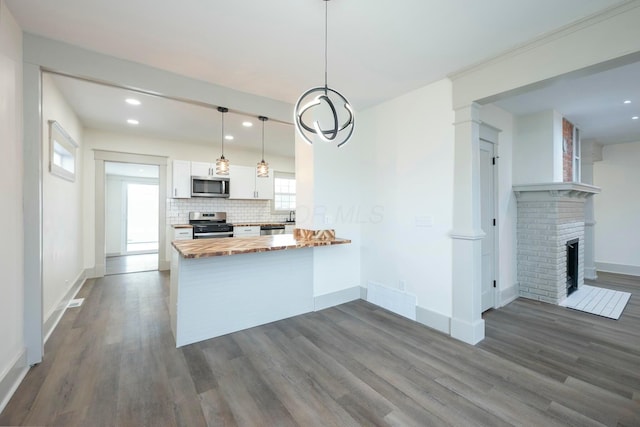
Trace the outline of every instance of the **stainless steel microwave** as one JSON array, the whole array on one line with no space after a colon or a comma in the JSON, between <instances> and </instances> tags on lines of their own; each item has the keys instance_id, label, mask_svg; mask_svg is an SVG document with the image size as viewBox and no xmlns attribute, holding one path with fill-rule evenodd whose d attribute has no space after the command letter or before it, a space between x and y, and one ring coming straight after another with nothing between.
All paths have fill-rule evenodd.
<instances>
[{"instance_id":1,"label":"stainless steel microwave","mask_svg":"<svg viewBox=\"0 0 640 427\"><path fill-rule=\"evenodd\" d=\"M230 182L229 178L225 178L210 176L191 176L191 197L207 197L228 198L229 194Z\"/></svg>"}]
</instances>

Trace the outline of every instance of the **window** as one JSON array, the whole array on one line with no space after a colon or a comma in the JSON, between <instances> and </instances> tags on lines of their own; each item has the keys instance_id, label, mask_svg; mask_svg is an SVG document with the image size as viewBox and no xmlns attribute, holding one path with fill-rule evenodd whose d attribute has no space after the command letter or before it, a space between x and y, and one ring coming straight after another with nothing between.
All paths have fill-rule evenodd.
<instances>
[{"instance_id":1,"label":"window","mask_svg":"<svg viewBox=\"0 0 640 427\"><path fill-rule=\"evenodd\" d=\"M49 123L49 136L50 142L49 147L49 151L50 172L55 175L59 176L70 181L75 181L75 156L77 144L65 131L58 122L51 120Z\"/></svg>"},{"instance_id":2,"label":"window","mask_svg":"<svg viewBox=\"0 0 640 427\"><path fill-rule=\"evenodd\" d=\"M296 209L296 186L295 175L290 173L275 172L274 177L274 192L273 211L291 211Z\"/></svg>"}]
</instances>

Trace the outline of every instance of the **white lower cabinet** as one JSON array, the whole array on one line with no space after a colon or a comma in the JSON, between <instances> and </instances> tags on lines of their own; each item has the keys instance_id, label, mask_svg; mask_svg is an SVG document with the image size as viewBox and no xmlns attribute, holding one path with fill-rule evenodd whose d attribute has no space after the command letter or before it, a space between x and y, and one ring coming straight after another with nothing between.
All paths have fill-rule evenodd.
<instances>
[{"instance_id":1,"label":"white lower cabinet","mask_svg":"<svg viewBox=\"0 0 640 427\"><path fill-rule=\"evenodd\" d=\"M173 228L173 240L189 240L193 239L193 228L189 227L182 227L180 228Z\"/></svg>"},{"instance_id":2,"label":"white lower cabinet","mask_svg":"<svg viewBox=\"0 0 640 427\"><path fill-rule=\"evenodd\" d=\"M234 232L233 237L251 237L260 236L260 226L234 226Z\"/></svg>"}]
</instances>

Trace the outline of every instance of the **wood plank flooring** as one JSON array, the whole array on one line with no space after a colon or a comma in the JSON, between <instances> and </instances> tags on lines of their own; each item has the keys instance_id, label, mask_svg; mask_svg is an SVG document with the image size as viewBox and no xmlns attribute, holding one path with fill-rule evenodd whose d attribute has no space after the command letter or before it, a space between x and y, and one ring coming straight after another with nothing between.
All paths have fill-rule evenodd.
<instances>
[{"instance_id":1,"label":"wood plank flooring","mask_svg":"<svg viewBox=\"0 0 640 427\"><path fill-rule=\"evenodd\" d=\"M105 275L121 274L147 271L158 270L158 253L136 254L108 257L106 258L105 267Z\"/></svg>"},{"instance_id":2,"label":"wood plank flooring","mask_svg":"<svg viewBox=\"0 0 640 427\"><path fill-rule=\"evenodd\" d=\"M520 298L504 308L485 313L487 339L477 346L469 346L361 300L176 349L169 327L167 273L147 272L89 280L78 295L86 299L82 307L68 310L46 345L44 362L32 369L0 417L0 425L125 426L351 426L363 425L426 426L602 426L640 426L640 279L602 274L597 285L633 293L621 318L617 321Z\"/></svg>"}]
</instances>

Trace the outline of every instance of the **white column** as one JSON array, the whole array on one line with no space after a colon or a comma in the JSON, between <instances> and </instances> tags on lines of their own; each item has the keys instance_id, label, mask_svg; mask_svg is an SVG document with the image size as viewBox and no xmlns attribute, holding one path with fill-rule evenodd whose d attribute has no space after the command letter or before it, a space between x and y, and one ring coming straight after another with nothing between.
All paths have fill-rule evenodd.
<instances>
[{"instance_id":1,"label":"white column","mask_svg":"<svg viewBox=\"0 0 640 427\"><path fill-rule=\"evenodd\" d=\"M469 344L476 344L484 338L484 322L481 315L481 240L485 235L481 228L480 188L479 137L479 104L472 104L455 110L455 157L453 229L451 235L453 242L453 278L451 336Z\"/></svg>"},{"instance_id":2,"label":"white column","mask_svg":"<svg viewBox=\"0 0 640 427\"><path fill-rule=\"evenodd\" d=\"M595 224L596 226L594 207L594 197L587 197L585 204L585 225L584 248L584 278L593 280L597 279L597 273L595 263ZM594 184L593 168L594 162L602 160L602 146L593 141L583 141L581 149L581 181L586 184Z\"/></svg>"}]
</instances>

